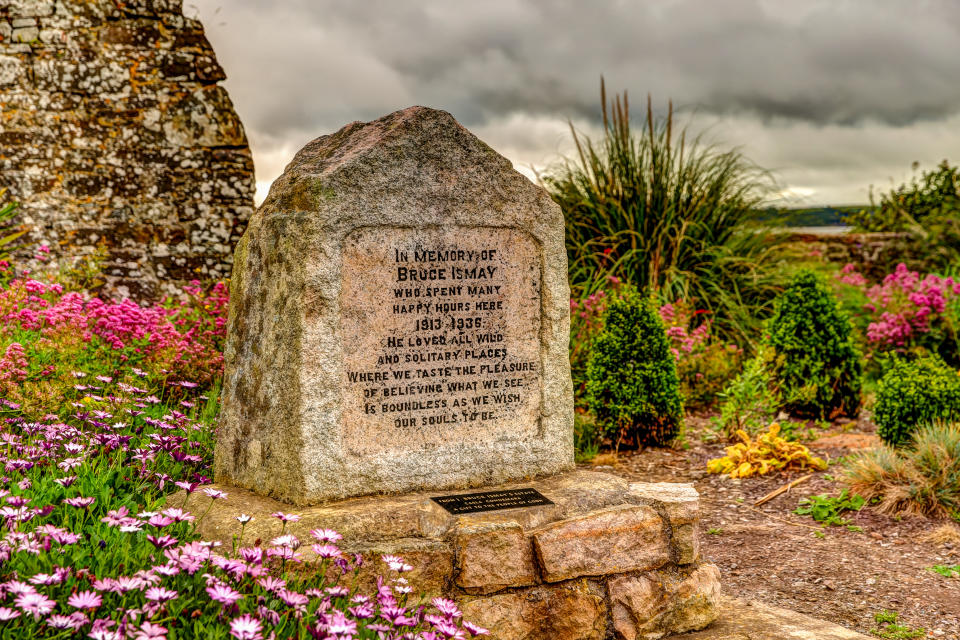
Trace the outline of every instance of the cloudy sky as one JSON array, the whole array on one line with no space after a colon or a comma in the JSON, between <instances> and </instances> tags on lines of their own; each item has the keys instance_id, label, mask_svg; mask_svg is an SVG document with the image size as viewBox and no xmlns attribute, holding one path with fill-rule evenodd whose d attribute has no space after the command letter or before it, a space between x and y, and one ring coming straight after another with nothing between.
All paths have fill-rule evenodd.
<instances>
[{"instance_id":1,"label":"cloudy sky","mask_svg":"<svg viewBox=\"0 0 960 640\"><path fill-rule=\"evenodd\" d=\"M608 92L628 89L636 118L648 92L661 112L672 98L682 122L720 146L739 146L749 158L774 172L790 203L808 205L866 203L870 184L882 190L909 178L914 160L929 168L945 158L960 162L960 2L954 0L340 0L185 0L185 12L201 18L228 77L226 84L250 136L261 195L302 144L355 120L369 120L415 103L445 109L529 175L572 151L568 123L595 136L599 126L599 78L606 77Z\"/></svg>"}]
</instances>

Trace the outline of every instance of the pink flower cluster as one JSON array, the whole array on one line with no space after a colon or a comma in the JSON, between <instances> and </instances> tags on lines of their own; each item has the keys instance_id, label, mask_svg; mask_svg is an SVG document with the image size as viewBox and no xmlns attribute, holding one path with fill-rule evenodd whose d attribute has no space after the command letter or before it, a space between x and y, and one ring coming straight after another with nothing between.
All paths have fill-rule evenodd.
<instances>
[{"instance_id":1,"label":"pink flower cluster","mask_svg":"<svg viewBox=\"0 0 960 640\"><path fill-rule=\"evenodd\" d=\"M78 292L65 292L60 284L28 279L13 281L8 288L0 290L0 324L6 327L39 332L44 336L55 339L65 335L77 336L86 343L97 337L117 351L130 350L131 354L161 360L172 371L181 363L188 369L177 373L192 374L198 371L218 372L223 364L218 345L225 334L228 293L224 283L217 283L209 293L204 293L198 282L184 288L187 297L144 307L129 299L109 302Z\"/></svg>"},{"instance_id":2,"label":"pink flower cluster","mask_svg":"<svg viewBox=\"0 0 960 640\"><path fill-rule=\"evenodd\" d=\"M14 342L8 345L2 357L0 357L0 389L3 389L6 385L19 383L25 379L27 375L28 362L23 347L20 343Z\"/></svg>"},{"instance_id":3,"label":"pink flower cluster","mask_svg":"<svg viewBox=\"0 0 960 640\"><path fill-rule=\"evenodd\" d=\"M671 342L671 351L678 362L684 356L700 351L706 346L710 336L710 325L709 321L704 322L692 329L689 328L692 318L698 315L710 313L709 311L700 309L690 312L685 305L668 303L660 307L659 312L660 316L667 328L666 333Z\"/></svg>"},{"instance_id":4,"label":"pink flower cluster","mask_svg":"<svg viewBox=\"0 0 960 640\"><path fill-rule=\"evenodd\" d=\"M867 285L867 280L863 275L856 271L856 265L852 263L847 263L841 270L838 279L845 284L860 287Z\"/></svg>"},{"instance_id":5,"label":"pink flower cluster","mask_svg":"<svg viewBox=\"0 0 960 640\"><path fill-rule=\"evenodd\" d=\"M864 307L870 312L880 316L867 326L867 337L870 342L899 348L907 346L920 335L930 332L946 309L949 302L960 293L960 283L950 277L946 278L931 274L921 277L918 272L909 270L902 262L896 268L894 272L887 275L881 284L870 287L865 292L870 302ZM841 281L859 286L865 286L866 280L850 265L846 265L841 276Z\"/></svg>"}]
</instances>

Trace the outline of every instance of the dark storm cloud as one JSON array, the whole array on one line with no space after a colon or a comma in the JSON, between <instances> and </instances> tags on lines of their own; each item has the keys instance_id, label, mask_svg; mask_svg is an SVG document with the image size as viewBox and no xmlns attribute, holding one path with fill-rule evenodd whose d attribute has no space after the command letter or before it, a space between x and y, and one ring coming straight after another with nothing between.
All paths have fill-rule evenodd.
<instances>
[{"instance_id":1,"label":"dark storm cloud","mask_svg":"<svg viewBox=\"0 0 960 640\"><path fill-rule=\"evenodd\" d=\"M669 98L698 131L705 126L724 144L741 146L753 160L776 171L787 193L810 198L812 203L866 202L868 185L901 180L914 159L929 166L947 157L956 161L960 147L960 0L549 0L184 0L201 17L229 78L226 85L250 134L261 192L305 142L354 120L368 120L416 103L447 110L529 174L571 151L567 120L596 135L599 116L599 77L604 74L609 92L629 89L636 112L649 92L661 111Z\"/></svg>"},{"instance_id":2,"label":"dark storm cloud","mask_svg":"<svg viewBox=\"0 0 960 640\"><path fill-rule=\"evenodd\" d=\"M960 110L960 3L944 0L940 2L775 2L747 1L606 2L526 0L409 1L220 0L223 26L207 25L223 56L223 30L246 35L229 46L231 89L258 92L256 102L244 100L253 126L282 136L284 131L314 129L320 123L333 127L351 119L370 118L413 102L448 108L468 125L514 111L575 117L597 115L599 75L605 73L610 89L629 88L637 97L650 91L660 103L671 97L676 104L708 113L750 113L762 118L783 118L821 124L856 124L871 120L901 126L922 119L939 119ZM203 14L216 0L203 0Z\"/></svg>"}]
</instances>

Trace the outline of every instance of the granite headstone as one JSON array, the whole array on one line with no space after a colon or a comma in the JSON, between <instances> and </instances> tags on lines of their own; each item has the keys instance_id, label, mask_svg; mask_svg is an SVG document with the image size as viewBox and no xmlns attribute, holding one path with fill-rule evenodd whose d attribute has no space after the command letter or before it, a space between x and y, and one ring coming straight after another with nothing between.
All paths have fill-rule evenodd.
<instances>
[{"instance_id":1,"label":"granite headstone","mask_svg":"<svg viewBox=\"0 0 960 640\"><path fill-rule=\"evenodd\" d=\"M560 472L573 467L572 394L568 355L569 308L563 216L547 194L445 112L414 106L368 123L353 123L334 134L318 138L298 152L251 221L235 253L222 406L215 457L215 479L302 506L366 494L477 487Z\"/></svg>"}]
</instances>

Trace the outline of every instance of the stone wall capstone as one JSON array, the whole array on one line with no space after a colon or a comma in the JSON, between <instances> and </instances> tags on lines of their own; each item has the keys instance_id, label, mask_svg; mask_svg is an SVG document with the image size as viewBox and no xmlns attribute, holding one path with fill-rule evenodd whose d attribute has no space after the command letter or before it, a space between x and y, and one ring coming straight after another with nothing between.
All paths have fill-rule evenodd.
<instances>
[{"instance_id":1,"label":"stone wall capstone","mask_svg":"<svg viewBox=\"0 0 960 640\"><path fill-rule=\"evenodd\" d=\"M0 4L0 185L8 190L7 198L21 203L19 221L30 227L32 243L48 245L55 256L67 258L90 254L101 244L109 252L104 267L109 293L145 298L161 294L188 280L229 277L233 246L241 236L253 207L253 163L246 136L225 89L219 84L225 77L199 21L183 16L181 0L8 0Z\"/></svg>"}]
</instances>

